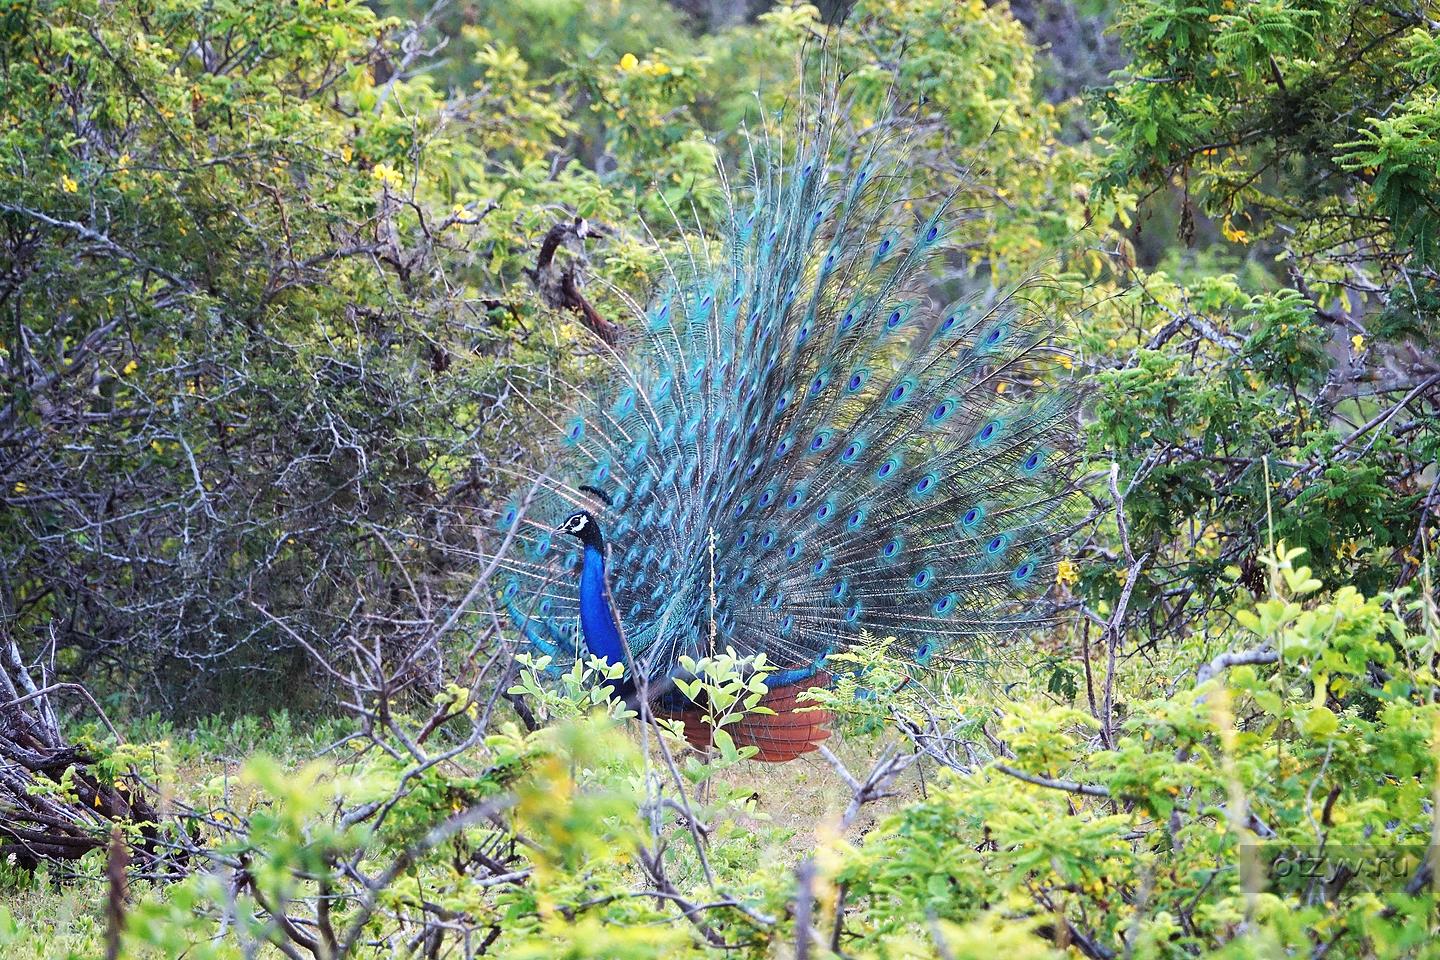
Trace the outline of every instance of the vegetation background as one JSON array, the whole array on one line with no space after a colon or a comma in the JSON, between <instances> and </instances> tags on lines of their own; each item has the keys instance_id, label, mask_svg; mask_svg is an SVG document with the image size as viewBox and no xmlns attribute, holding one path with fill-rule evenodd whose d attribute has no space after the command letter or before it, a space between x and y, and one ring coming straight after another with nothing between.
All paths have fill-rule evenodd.
<instances>
[{"instance_id":1,"label":"vegetation background","mask_svg":"<svg viewBox=\"0 0 1440 960\"><path fill-rule=\"evenodd\" d=\"M0 949L6 957L494 956L1383 957L1434 955L1440 827L1440 716L1432 542L1440 510L1440 8L1423 0L862 1L814 5L738 0L355 2L347 0L0 0L0 886ZM610 719L587 674L543 684L480 603L482 511L511 492L513 463L534 456L556 394L517 385L541 368L584 372L587 313L620 324L683 232L715 225L746 121L796 95L801 59L822 38L854 75L856 123L880 120L887 88L922 106L916 183L963 182L982 212L964 246L976 278L1002 283L1043 268L1072 324L1097 527L1069 546L1054 595L1073 615L984 682L954 675L887 685L882 639L862 652L879 695L828 694L843 730L829 758L762 769L731 749L703 758ZM755 693L718 661L706 683L730 723ZM558 224L561 249L551 262L538 251Z\"/></svg>"}]
</instances>

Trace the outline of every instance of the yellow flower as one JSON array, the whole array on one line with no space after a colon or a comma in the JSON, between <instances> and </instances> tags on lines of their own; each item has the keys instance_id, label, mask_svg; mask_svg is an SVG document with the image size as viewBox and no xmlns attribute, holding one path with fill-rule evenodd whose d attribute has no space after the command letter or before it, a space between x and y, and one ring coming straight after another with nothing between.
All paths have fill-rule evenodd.
<instances>
[{"instance_id":1,"label":"yellow flower","mask_svg":"<svg viewBox=\"0 0 1440 960\"><path fill-rule=\"evenodd\" d=\"M1359 334L1356 334L1351 337L1351 345L1355 353L1359 353L1363 351L1365 344L1365 339L1363 335Z\"/></svg>"},{"instance_id":2,"label":"yellow flower","mask_svg":"<svg viewBox=\"0 0 1440 960\"><path fill-rule=\"evenodd\" d=\"M624 72L629 72L634 70L638 64L638 58L632 53L626 53L621 58L618 65L620 70Z\"/></svg>"},{"instance_id":3,"label":"yellow flower","mask_svg":"<svg viewBox=\"0 0 1440 960\"><path fill-rule=\"evenodd\" d=\"M1061 354L1058 359L1058 363L1066 370L1072 370L1074 361L1072 357L1067 354Z\"/></svg>"},{"instance_id":4,"label":"yellow flower","mask_svg":"<svg viewBox=\"0 0 1440 960\"><path fill-rule=\"evenodd\" d=\"M150 444L151 449L158 455L164 453L164 446L157 440L152 440Z\"/></svg>"},{"instance_id":5,"label":"yellow flower","mask_svg":"<svg viewBox=\"0 0 1440 960\"><path fill-rule=\"evenodd\" d=\"M28 488L27 484L22 481L17 481L13 487L13 492L16 494L23 494L27 492Z\"/></svg>"},{"instance_id":6,"label":"yellow flower","mask_svg":"<svg viewBox=\"0 0 1440 960\"><path fill-rule=\"evenodd\" d=\"M62 175L60 183L63 191L72 194L78 192L78 185L77 181L68 175Z\"/></svg>"},{"instance_id":7,"label":"yellow flower","mask_svg":"<svg viewBox=\"0 0 1440 960\"><path fill-rule=\"evenodd\" d=\"M402 185L403 179L399 172L387 164L379 163L371 170L372 177L383 184L392 187L398 187Z\"/></svg>"},{"instance_id":8,"label":"yellow flower","mask_svg":"<svg viewBox=\"0 0 1440 960\"><path fill-rule=\"evenodd\" d=\"M669 66L663 62L658 61L649 65L646 72L653 76L659 76L667 74L671 72Z\"/></svg>"},{"instance_id":9,"label":"yellow flower","mask_svg":"<svg viewBox=\"0 0 1440 960\"><path fill-rule=\"evenodd\" d=\"M1005 393L1008 387L1008 383L1002 381L996 384L996 393L1001 394Z\"/></svg>"},{"instance_id":10,"label":"yellow flower","mask_svg":"<svg viewBox=\"0 0 1440 960\"><path fill-rule=\"evenodd\" d=\"M341 152L342 161L348 164L353 159L353 148L349 145L342 147Z\"/></svg>"},{"instance_id":11,"label":"yellow flower","mask_svg":"<svg viewBox=\"0 0 1440 960\"><path fill-rule=\"evenodd\" d=\"M1056 583L1063 585L1071 585L1078 582L1079 577L1077 564L1068 559L1061 559L1056 566Z\"/></svg>"},{"instance_id":12,"label":"yellow flower","mask_svg":"<svg viewBox=\"0 0 1440 960\"><path fill-rule=\"evenodd\" d=\"M135 373L138 369L138 362L132 358L123 368L122 371L122 376L129 376Z\"/></svg>"}]
</instances>

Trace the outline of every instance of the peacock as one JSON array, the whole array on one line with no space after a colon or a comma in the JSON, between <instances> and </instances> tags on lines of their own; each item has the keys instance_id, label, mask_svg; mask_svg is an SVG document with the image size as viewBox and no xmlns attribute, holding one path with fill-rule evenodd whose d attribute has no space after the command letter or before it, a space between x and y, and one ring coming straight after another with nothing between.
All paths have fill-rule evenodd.
<instances>
[{"instance_id":1,"label":"peacock","mask_svg":"<svg viewBox=\"0 0 1440 960\"><path fill-rule=\"evenodd\" d=\"M804 707L802 691L831 681L830 658L869 637L894 639L888 650L920 670L981 666L1045 619L1071 485L1074 391L1046 383L1069 364L1035 278L1007 288L965 293L957 280L956 226L968 216L956 196L909 196L911 139L903 124L877 125L866 138L845 133L843 102L836 95L790 124L771 124L749 137L752 173L744 191L729 191L724 228L667 262L665 280L614 343L595 337L593 369L581 382L565 383L567 415L532 406L554 432L553 461L494 515L505 548L495 550L498 598L518 632L558 670L589 655L624 667L619 695L683 722L693 743L709 735L673 682L682 659L732 647L740 656L766 655L769 715L750 716L732 733L735 743L759 747L757 759L779 762L814 749L827 734L827 715Z\"/></svg>"}]
</instances>

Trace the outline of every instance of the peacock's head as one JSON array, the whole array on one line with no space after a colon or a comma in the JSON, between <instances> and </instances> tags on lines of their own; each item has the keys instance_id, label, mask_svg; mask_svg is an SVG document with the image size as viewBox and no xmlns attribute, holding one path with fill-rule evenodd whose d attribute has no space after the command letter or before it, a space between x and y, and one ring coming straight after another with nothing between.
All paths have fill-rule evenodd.
<instances>
[{"instance_id":1,"label":"peacock's head","mask_svg":"<svg viewBox=\"0 0 1440 960\"><path fill-rule=\"evenodd\" d=\"M592 514L584 510L577 510L568 516L557 528L557 532L575 536L585 544L599 546L602 540L598 523Z\"/></svg>"}]
</instances>

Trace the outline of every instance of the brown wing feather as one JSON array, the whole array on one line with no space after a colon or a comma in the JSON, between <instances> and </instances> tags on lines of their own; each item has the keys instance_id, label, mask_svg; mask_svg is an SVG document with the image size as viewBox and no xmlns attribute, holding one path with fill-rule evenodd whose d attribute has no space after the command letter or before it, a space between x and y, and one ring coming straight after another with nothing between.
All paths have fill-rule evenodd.
<instances>
[{"instance_id":1,"label":"brown wing feather","mask_svg":"<svg viewBox=\"0 0 1440 960\"><path fill-rule=\"evenodd\" d=\"M816 749L819 743L831 735L828 725L834 720L829 711L817 709L797 698L806 690L829 685L829 674L822 673L800 683L773 688L761 699L760 704L774 711L773 715L764 714L747 716L739 723L727 728L737 746L757 746L760 752L752 759L768 762L782 762L791 760ZM713 743L711 730L698 709L677 712L657 712L658 717L682 720L686 739L698 749L708 749Z\"/></svg>"}]
</instances>

